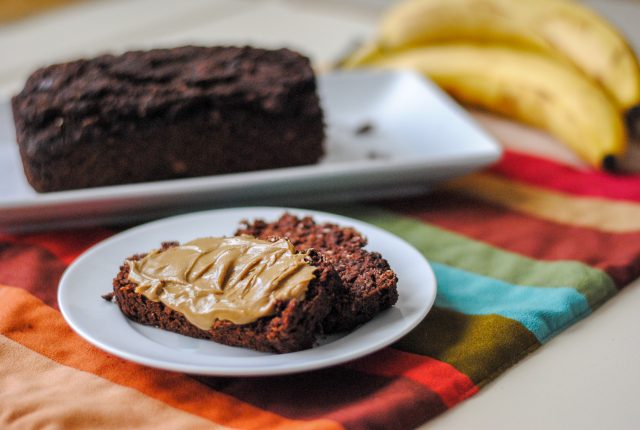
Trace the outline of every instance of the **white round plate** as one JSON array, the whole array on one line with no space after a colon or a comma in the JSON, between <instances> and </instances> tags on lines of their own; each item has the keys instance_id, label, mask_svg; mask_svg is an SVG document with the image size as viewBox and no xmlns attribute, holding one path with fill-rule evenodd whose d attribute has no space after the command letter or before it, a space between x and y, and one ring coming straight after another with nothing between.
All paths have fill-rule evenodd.
<instances>
[{"instance_id":1,"label":"white round plate","mask_svg":"<svg viewBox=\"0 0 640 430\"><path fill-rule=\"evenodd\" d=\"M152 367L195 374L234 376L251 376L285 374L321 368L349 361L373 352L394 342L411 330L424 318L432 306L436 296L436 281L430 266L423 256L409 244L384 230L350 218L314 211L286 208L246 207L209 211L173 217L142 225L116 235L96 245L79 257L65 272L60 282L58 293L58 302L62 314L72 329L92 344L116 356ZM329 222L354 227L368 238L367 248L381 253L397 274L399 298L397 304L351 332L327 337L312 349L286 354L274 354L227 346L210 341L191 338L130 321L120 311L117 305L103 300L100 296L112 290L111 282L126 257L158 247L161 242L176 240L181 242L204 236L228 236L233 234L242 220L260 218L270 221L278 218L286 211L299 216L310 215L318 222Z\"/></svg>"}]
</instances>

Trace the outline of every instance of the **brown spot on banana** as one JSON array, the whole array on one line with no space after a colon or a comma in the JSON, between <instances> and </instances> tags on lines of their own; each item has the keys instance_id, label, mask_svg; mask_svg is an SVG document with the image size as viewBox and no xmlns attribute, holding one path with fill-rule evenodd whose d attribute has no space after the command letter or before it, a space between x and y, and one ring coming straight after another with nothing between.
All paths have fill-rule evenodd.
<instances>
[{"instance_id":1,"label":"brown spot on banana","mask_svg":"<svg viewBox=\"0 0 640 430\"><path fill-rule=\"evenodd\" d=\"M625 117L626 124L629 135L631 138L640 140L640 104L634 106L626 112Z\"/></svg>"}]
</instances>

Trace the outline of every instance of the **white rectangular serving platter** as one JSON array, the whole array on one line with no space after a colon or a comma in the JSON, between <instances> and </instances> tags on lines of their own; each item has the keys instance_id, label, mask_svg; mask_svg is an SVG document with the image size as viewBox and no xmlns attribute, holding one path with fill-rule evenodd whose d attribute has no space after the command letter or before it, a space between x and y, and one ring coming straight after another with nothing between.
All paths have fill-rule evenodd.
<instances>
[{"instance_id":1,"label":"white rectangular serving platter","mask_svg":"<svg viewBox=\"0 0 640 430\"><path fill-rule=\"evenodd\" d=\"M252 204L281 205L305 205L343 202L358 199L407 195L428 190L438 182L474 171L497 160L501 153L500 147L466 112L435 85L416 73L364 70L349 72L338 72L319 76L319 90L327 125L326 155L319 164L300 167L95 188L42 194L34 192L25 179L15 140L13 121L9 102L0 103L0 229L14 231L86 225L115 222L131 222L201 209ZM361 127L370 125L370 130L362 132Z\"/></svg>"}]
</instances>

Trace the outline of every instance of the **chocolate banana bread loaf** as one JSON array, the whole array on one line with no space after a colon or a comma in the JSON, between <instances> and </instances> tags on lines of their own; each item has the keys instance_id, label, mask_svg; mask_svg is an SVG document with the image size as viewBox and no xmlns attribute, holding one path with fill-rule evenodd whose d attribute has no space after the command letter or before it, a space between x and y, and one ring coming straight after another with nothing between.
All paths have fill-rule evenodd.
<instances>
[{"instance_id":1,"label":"chocolate banana bread loaf","mask_svg":"<svg viewBox=\"0 0 640 430\"><path fill-rule=\"evenodd\" d=\"M246 47L187 47L128 52L119 56L108 55L46 67L38 70L29 77L23 90L12 99L17 139L26 177L35 190L41 192L265 169L316 163L323 154L324 125L314 75L307 58L288 49L268 50Z\"/></svg>"},{"instance_id":2,"label":"chocolate banana bread loaf","mask_svg":"<svg viewBox=\"0 0 640 430\"><path fill-rule=\"evenodd\" d=\"M329 333L351 330L358 325L368 321L381 311L394 305L398 299L397 284L397 276L383 257L378 252L370 252L364 249L367 241L356 229L328 223L317 225L311 217L299 218L290 214L284 214L281 218L273 222L258 220L248 222L235 233L250 235L263 239L272 238L287 238L299 251L312 248L321 253L334 267L340 276L342 283L336 294L332 310L323 323L324 332Z\"/></svg>"},{"instance_id":3,"label":"chocolate banana bread loaf","mask_svg":"<svg viewBox=\"0 0 640 430\"><path fill-rule=\"evenodd\" d=\"M309 251L305 257L314 269L315 278L310 281L302 299L278 300L270 314L248 323L237 324L228 320L216 319L207 327L199 327L183 313L171 308L162 301L149 299L149 295L138 290L142 284L131 277L132 265L144 258L146 254L129 257L121 267L119 272L113 281L113 295L118 306L127 317L137 322L193 337L213 340L227 345L245 347L265 352L286 353L311 348L316 340L316 335L321 332L321 324L329 312L334 300L334 291L338 289L341 282L332 265L328 263L320 253ZM160 253L179 245L175 242L163 244ZM240 315L245 316L244 309L240 309ZM233 277L238 274L234 272L229 276ZM166 274L166 267L161 269ZM190 297L195 296L192 290ZM207 276L212 276L210 271Z\"/></svg>"}]
</instances>

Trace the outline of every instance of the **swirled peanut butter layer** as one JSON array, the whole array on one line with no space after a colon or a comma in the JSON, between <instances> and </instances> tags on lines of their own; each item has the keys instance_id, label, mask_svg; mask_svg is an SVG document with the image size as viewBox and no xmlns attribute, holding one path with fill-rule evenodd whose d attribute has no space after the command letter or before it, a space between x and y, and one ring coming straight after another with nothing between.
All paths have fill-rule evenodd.
<instances>
[{"instance_id":1,"label":"swirled peanut butter layer","mask_svg":"<svg viewBox=\"0 0 640 430\"><path fill-rule=\"evenodd\" d=\"M161 250L155 250L138 260L128 260L130 281L137 284L135 291L154 301L160 301L170 308L183 314L192 324L204 330L209 330L215 320L226 320L238 324L251 323L262 317L274 315L276 302L304 298L310 281L315 278L315 268L306 261L305 254L297 253L291 243L283 239L276 242L255 239L251 235L225 238L208 237L196 239L181 245Z\"/></svg>"}]
</instances>

